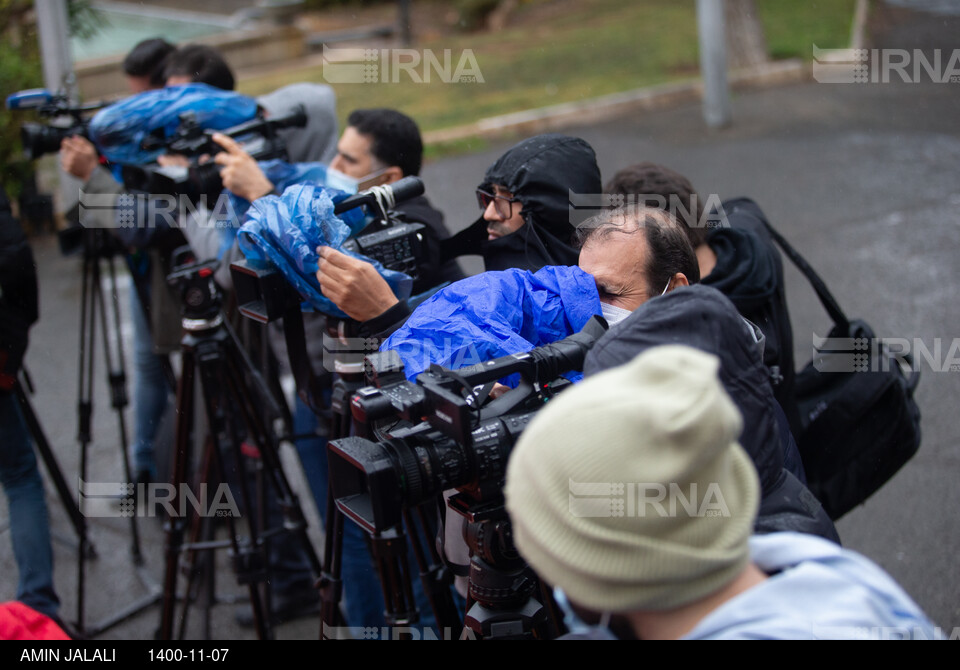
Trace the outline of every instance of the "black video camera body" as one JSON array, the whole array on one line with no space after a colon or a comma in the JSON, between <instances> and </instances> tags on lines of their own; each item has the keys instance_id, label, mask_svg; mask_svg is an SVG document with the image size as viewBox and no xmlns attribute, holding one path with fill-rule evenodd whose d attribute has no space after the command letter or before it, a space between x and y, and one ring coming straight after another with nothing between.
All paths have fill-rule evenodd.
<instances>
[{"instance_id":1,"label":"black video camera body","mask_svg":"<svg viewBox=\"0 0 960 670\"><path fill-rule=\"evenodd\" d=\"M223 149L211 139L215 132L220 132L240 142L246 152L259 161L287 158L286 144L276 132L282 128L305 127L307 120L304 110L300 107L287 116L273 119L258 115L255 119L222 131L213 131L199 126L193 112L180 114L180 127L170 136L164 136L162 128L149 135L140 145L146 152L164 149L167 153L184 156L189 159L189 165L165 166L154 164L143 166L124 165L121 171L122 180L129 190L156 195L187 196L193 204L215 200L224 190L219 165L211 161L200 163L201 157L211 157Z\"/></svg>"},{"instance_id":2,"label":"black video camera body","mask_svg":"<svg viewBox=\"0 0 960 670\"><path fill-rule=\"evenodd\" d=\"M595 315L581 331L562 340L522 354L511 355L453 371L436 366L418 376L415 384L404 379L402 362L397 351L385 351L365 357L366 376L371 385L360 389L351 398L351 410L360 434L328 442L330 478L338 508L369 532L379 533L400 524L403 512L454 488L469 498L468 506L452 498L448 504L471 508L470 517L482 521L485 502L491 515L502 505L502 489L509 455L520 434L543 404L572 383L561 374L581 370L586 353L607 329L606 321ZM522 380L517 387L484 405L483 385L518 372ZM385 432L373 426L375 422L392 426Z\"/></svg>"},{"instance_id":3,"label":"black video camera body","mask_svg":"<svg viewBox=\"0 0 960 670\"><path fill-rule=\"evenodd\" d=\"M86 115L103 107L107 103L94 103L86 105L73 105L65 94L53 94L45 89L29 89L9 95L6 100L6 108L13 111L26 110L35 110L39 116L51 119L48 124L27 122L21 125L21 142L25 156L31 161L49 153L57 153L64 138L76 135L89 139L88 129L89 119Z\"/></svg>"}]
</instances>

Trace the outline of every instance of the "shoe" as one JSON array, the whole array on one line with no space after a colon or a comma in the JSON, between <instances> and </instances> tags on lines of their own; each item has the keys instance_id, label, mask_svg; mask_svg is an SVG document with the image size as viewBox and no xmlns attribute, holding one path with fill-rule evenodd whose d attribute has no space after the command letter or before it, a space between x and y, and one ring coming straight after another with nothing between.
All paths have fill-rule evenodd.
<instances>
[{"instance_id":1,"label":"shoe","mask_svg":"<svg viewBox=\"0 0 960 670\"><path fill-rule=\"evenodd\" d=\"M271 613L270 620L272 625L280 624L320 613L320 596L315 590L308 588L291 593L281 593L271 594ZM255 626L255 619L252 605L247 602L238 605L235 611L235 622L243 628L251 628Z\"/></svg>"}]
</instances>

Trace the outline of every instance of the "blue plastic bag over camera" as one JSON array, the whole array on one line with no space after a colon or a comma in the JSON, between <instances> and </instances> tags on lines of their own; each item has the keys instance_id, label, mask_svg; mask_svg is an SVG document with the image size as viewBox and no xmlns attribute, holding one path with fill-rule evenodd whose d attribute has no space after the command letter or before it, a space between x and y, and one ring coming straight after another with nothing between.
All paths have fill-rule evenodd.
<instances>
[{"instance_id":1,"label":"blue plastic bag over camera","mask_svg":"<svg viewBox=\"0 0 960 670\"><path fill-rule=\"evenodd\" d=\"M348 255L371 263L386 281L398 299L404 300L411 294L412 278L403 273L387 269L381 263L342 248L344 241L364 227L366 220L359 208L344 214L344 219L334 214L334 197L338 200L347 194L330 190L313 184L301 183L286 188L281 196L267 196L258 199L251 204L238 234L238 246L249 261L273 264L315 310L340 318L350 318L323 295L316 275L319 257L316 250L319 245L328 246Z\"/></svg>"},{"instance_id":2,"label":"blue plastic bag over camera","mask_svg":"<svg viewBox=\"0 0 960 670\"><path fill-rule=\"evenodd\" d=\"M278 159L258 162L258 166L265 176L274 186L274 190L278 193L282 193L290 186L303 183L310 183L320 186L324 186L326 182L327 166L320 162L291 163ZM242 221L250 206L251 202L229 191L225 191L228 195L230 209L228 215L231 221ZM361 210L357 209L345 213L341 218L346 216L355 217ZM328 187L328 191L335 203L340 199ZM349 194L343 193L343 197Z\"/></svg>"},{"instance_id":3,"label":"blue plastic bag over camera","mask_svg":"<svg viewBox=\"0 0 960 670\"><path fill-rule=\"evenodd\" d=\"M292 164L279 159L258 162L259 167L266 177L273 184L275 192L282 193L290 186L303 183L312 183L320 186L325 185L328 167L320 162L299 163ZM225 189L228 198L227 206L216 211L217 226L221 231L221 250L229 247L236 239L238 230L251 206L251 202ZM353 230L357 229L363 216L360 208L343 213L340 217ZM352 194L327 188L328 193L335 203Z\"/></svg>"},{"instance_id":4,"label":"blue plastic bag over camera","mask_svg":"<svg viewBox=\"0 0 960 670\"><path fill-rule=\"evenodd\" d=\"M100 110L91 120L88 128L91 139L105 157L113 163L140 165L155 162L163 150L144 151L140 143L155 130L162 129L164 138L171 136L181 125L180 115L192 111L200 128L214 130L225 130L255 118L258 108L256 100L247 96L200 83L188 83L139 93Z\"/></svg>"},{"instance_id":5,"label":"blue plastic bag over camera","mask_svg":"<svg viewBox=\"0 0 960 670\"><path fill-rule=\"evenodd\" d=\"M519 353L559 340L580 330L592 316L602 314L594 278L576 266L547 266L534 273L518 269L485 272L456 282L442 289L421 304L401 327L382 343L380 351L396 350L404 363L406 378L412 382L433 363L453 370L507 355ZM514 387L518 375L511 375L504 383ZM574 381L583 377L580 372L564 375Z\"/></svg>"}]
</instances>

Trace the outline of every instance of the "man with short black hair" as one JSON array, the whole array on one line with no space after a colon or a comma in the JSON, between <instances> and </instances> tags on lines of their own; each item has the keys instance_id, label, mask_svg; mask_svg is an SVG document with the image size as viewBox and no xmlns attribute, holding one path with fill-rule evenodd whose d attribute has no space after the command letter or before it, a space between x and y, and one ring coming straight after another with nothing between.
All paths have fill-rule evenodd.
<instances>
[{"instance_id":1,"label":"man with short black hair","mask_svg":"<svg viewBox=\"0 0 960 670\"><path fill-rule=\"evenodd\" d=\"M391 183L405 176L419 176L422 165L423 144L419 129L411 118L394 109L356 109L347 118L347 126L338 144L336 156L330 166L349 175L358 175L358 190L363 190L379 183Z\"/></svg>"},{"instance_id":2,"label":"man with short black hair","mask_svg":"<svg viewBox=\"0 0 960 670\"><path fill-rule=\"evenodd\" d=\"M411 118L394 109L362 109L353 111L337 144L337 152L328 167L355 182L358 191L375 186L392 184L407 176L418 176L421 168L423 147L419 128ZM357 337L380 337L388 335L409 313L408 303L399 300L372 265L329 247L320 247L318 279L324 295L357 323ZM461 279L463 275L455 261L440 264L439 242L449 236L442 213L433 207L425 195L396 203L390 214L400 221L425 224L425 257L419 268L419 277L413 286L415 295L445 283ZM244 152L235 150L235 143L223 135L215 134L213 139L228 149L213 159L224 168L221 174L225 188L249 201L274 193L276 188L263 173L254 159Z\"/></svg>"},{"instance_id":3,"label":"man with short black hair","mask_svg":"<svg viewBox=\"0 0 960 670\"><path fill-rule=\"evenodd\" d=\"M138 93L148 90L162 88L166 82L165 71L167 59L177 49L174 45L161 38L154 38L140 41L125 57L123 63L123 69L127 80L128 88L132 93Z\"/></svg>"},{"instance_id":4,"label":"man with short black hair","mask_svg":"<svg viewBox=\"0 0 960 670\"><path fill-rule=\"evenodd\" d=\"M214 48L204 44L191 44L180 47L167 59L164 71L165 82L167 86L196 82L203 82L220 89L231 91L235 89L235 77L230 67L220 52Z\"/></svg>"}]
</instances>

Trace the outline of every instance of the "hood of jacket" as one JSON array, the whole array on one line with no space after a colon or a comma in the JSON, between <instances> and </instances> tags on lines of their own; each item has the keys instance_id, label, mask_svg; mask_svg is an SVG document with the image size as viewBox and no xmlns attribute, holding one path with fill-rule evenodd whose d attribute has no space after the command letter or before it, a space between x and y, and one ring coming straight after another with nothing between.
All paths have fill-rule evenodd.
<instances>
[{"instance_id":1,"label":"hood of jacket","mask_svg":"<svg viewBox=\"0 0 960 670\"><path fill-rule=\"evenodd\" d=\"M494 240L487 240L486 223L481 217L468 228L451 240L444 255L482 254L486 271L517 268L535 271L546 265L576 265L580 254L573 240L576 226L586 216L571 207L571 194L602 194L601 177L594 150L583 139L559 134L543 134L522 141L505 152L487 171L479 188L490 191L493 184L498 184L511 192L522 204L522 215L526 223L516 232Z\"/></svg>"}]
</instances>

